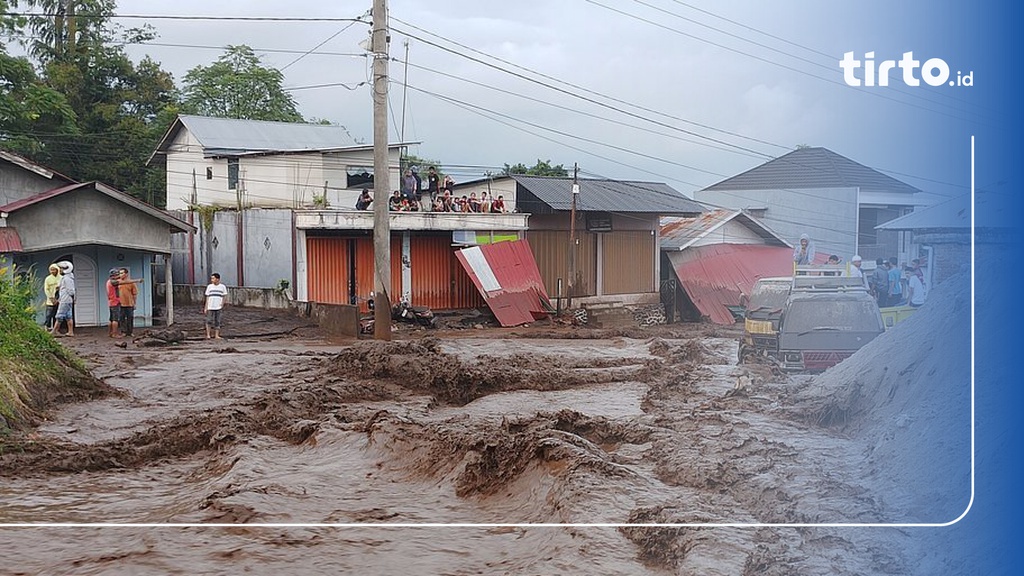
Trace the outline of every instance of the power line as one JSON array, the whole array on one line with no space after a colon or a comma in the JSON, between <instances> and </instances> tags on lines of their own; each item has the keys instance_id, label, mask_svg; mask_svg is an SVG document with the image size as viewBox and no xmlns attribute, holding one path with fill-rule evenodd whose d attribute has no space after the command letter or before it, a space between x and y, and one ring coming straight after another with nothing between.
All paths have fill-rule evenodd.
<instances>
[{"instance_id":1,"label":"power line","mask_svg":"<svg viewBox=\"0 0 1024 576\"><path fill-rule=\"evenodd\" d=\"M137 14L97 13L80 13L76 12L74 17L84 19L126 19L159 20L208 21L236 21L259 22L366 22L358 18L318 17L296 17L286 16L282 17L264 16L220 16L198 15L171 15ZM34 18L51 18L59 16L65 16L67 14L46 12L6 12L7 16Z\"/></svg>"},{"instance_id":2,"label":"power line","mask_svg":"<svg viewBox=\"0 0 1024 576\"><path fill-rule=\"evenodd\" d=\"M601 3L595 0L583 0L589 3L602 8L645 23L722 49L816 79L847 89L852 88L844 82L825 77L767 58L697 36L663 24ZM955 119L962 119L961 117L938 110L927 108L898 99L878 91L869 91L861 89L860 92L901 104L909 106ZM953 105L935 101L916 92L910 92L903 90L896 90L901 94L920 100L961 111L961 108ZM753 41L743 39L748 42L830 70L831 68L812 62L801 57L786 53Z\"/></svg>"},{"instance_id":3,"label":"power line","mask_svg":"<svg viewBox=\"0 0 1024 576\"><path fill-rule=\"evenodd\" d=\"M694 136L699 138L746 151L761 157L770 157L770 156L752 149L727 142L643 116L611 105L538 80L454 50L397 28L396 31L434 47L512 76L549 89L631 117ZM552 80L570 87L588 92L617 103L624 104L651 113L691 125L750 141L782 149L788 149L788 147L703 124L644 107L571 83L526 68L474 49L402 21L393 17L392 19L412 28L419 30L463 48L529 72L545 79Z\"/></svg>"},{"instance_id":4,"label":"power line","mask_svg":"<svg viewBox=\"0 0 1024 576\"><path fill-rule=\"evenodd\" d=\"M366 17L370 12L369 10L357 19L351 22L329 37L314 47L290 62L278 70L282 72L305 57L314 52L353 26L357 22L363 22L362 18Z\"/></svg>"}]
</instances>

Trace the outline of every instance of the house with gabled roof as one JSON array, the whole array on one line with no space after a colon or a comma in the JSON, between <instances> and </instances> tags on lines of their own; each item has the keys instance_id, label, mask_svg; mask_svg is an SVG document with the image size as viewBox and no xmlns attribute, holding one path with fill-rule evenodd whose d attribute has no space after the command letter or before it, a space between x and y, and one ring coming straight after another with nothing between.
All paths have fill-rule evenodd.
<instances>
[{"instance_id":1,"label":"house with gabled roof","mask_svg":"<svg viewBox=\"0 0 1024 576\"><path fill-rule=\"evenodd\" d=\"M792 245L784 238L750 215L740 210L714 209L694 217L670 217L662 219L660 244L663 261L663 299L670 322L676 316L692 319L704 317L715 323L727 325L736 322L732 311L743 304L743 296L750 294L755 283L762 278L792 275Z\"/></svg>"},{"instance_id":2,"label":"house with gabled roof","mask_svg":"<svg viewBox=\"0 0 1024 576\"><path fill-rule=\"evenodd\" d=\"M162 266L163 278L154 278L154 264L163 264L171 257L171 236L195 231L193 227L165 212L101 182L78 183L19 156L1 152L0 157L0 180L3 184L3 202L0 206L0 258L14 263L19 270L33 273L38 286L39 308L42 309L42 277L46 275L49 264L66 260L73 264L77 290L74 312L76 326L94 326L104 324L109 316L105 288L109 269L127 267L132 277L144 279L136 309L136 325L152 326L156 307L166 306L166 321L173 322L173 302L168 289L163 303L154 302L152 286L159 280L172 287L170 266Z\"/></svg>"},{"instance_id":3,"label":"house with gabled roof","mask_svg":"<svg viewBox=\"0 0 1024 576\"><path fill-rule=\"evenodd\" d=\"M906 258L909 247L905 233L878 228L879 225L911 212L921 203L914 198L921 190L823 147L805 147L796 150L696 192L695 199L709 206L745 210L784 237L794 242L805 232L814 240L818 253L835 254L846 260L858 253L866 263L880 257L897 256L901 261Z\"/></svg>"},{"instance_id":4,"label":"house with gabled roof","mask_svg":"<svg viewBox=\"0 0 1024 576\"><path fill-rule=\"evenodd\" d=\"M198 205L232 208L302 208L316 205L352 208L362 188L373 188L373 145L357 142L344 126L179 115L162 138L150 159L150 164L163 163L166 168L166 205L168 210L183 210ZM389 144L390 182L398 189L400 154L402 147L412 143Z\"/></svg>"}]
</instances>

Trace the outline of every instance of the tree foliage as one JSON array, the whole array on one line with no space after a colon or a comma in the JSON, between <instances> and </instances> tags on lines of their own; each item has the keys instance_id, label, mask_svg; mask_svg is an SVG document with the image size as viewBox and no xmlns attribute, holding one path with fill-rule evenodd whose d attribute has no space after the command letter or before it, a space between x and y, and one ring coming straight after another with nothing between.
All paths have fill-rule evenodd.
<instances>
[{"instance_id":1,"label":"tree foliage","mask_svg":"<svg viewBox=\"0 0 1024 576\"><path fill-rule=\"evenodd\" d=\"M540 176L565 177L568 176L568 170L561 164L555 165L551 165L550 160L542 160L538 159L535 165L531 167L527 167L522 163L518 163L514 165L504 164L503 171L505 175L519 174L523 175Z\"/></svg>"},{"instance_id":2,"label":"tree foliage","mask_svg":"<svg viewBox=\"0 0 1024 576\"><path fill-rule=\"evenodd\" d=\"M40 120L27 129L17 123L17 114L1 118L0 133L5 135L5 145L80 181L100 180L156 205L163 205L164 176L162 168L147 166L148 159L176 111L177 97L172 77L148 57L136 65L126 55L123 44L155 38L150 28L123 28L111 22L116 6L115 0L28 0L19 3L40 9L40 15L20 20L9 19L3 24L11 29L27 28L25 47L35 63L4 61L5 69L26 87L22 92L10 91L12 98L32 105L21 116L30 120L37 113ZM34 87L32 79L37 69L39 74Z\"/></svg>"},{"instance_id":3,"label":"tree foliage","mask_svg":"<svg viewBox=\"0 0 1024 576\"><path fill-rule=\"evenodd\" d=\"M303 118L297 110L295 101L282 87L283 75L279 70L264 66L251 48L245 45L227 47L226 53L210 66L199 66L189 70L184 79L182 109L188 113L208 116L243 119L302 122Z\"/></svg>"}]
</instances>

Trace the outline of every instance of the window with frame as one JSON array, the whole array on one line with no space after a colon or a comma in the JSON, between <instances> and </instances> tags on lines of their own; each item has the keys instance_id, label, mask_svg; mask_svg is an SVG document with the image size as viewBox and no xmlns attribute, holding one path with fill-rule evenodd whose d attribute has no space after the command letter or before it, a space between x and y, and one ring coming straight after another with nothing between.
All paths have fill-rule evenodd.
<instances>
[{"instance_id":1,"label":"window with frame","mask_svg":"<svg viewBox=\"0 0 1024 576\"><path fill-rule=\"evenodd\" d=\"M238 188L239 168L239 162L238 158L229 158L227 162L228 190L235 190Z\"/></svg>"}]
</instances>

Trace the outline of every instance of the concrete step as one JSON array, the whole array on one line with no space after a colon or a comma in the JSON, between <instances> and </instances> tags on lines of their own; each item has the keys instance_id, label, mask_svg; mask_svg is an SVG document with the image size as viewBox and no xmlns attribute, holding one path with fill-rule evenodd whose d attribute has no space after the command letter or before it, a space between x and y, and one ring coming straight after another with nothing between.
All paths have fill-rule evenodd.
<instances>
[{"instance_id":1,"label":"concrete step","mask_svg":"<svg viewBox=\"0 0 1024 576\"><path fill-rule=\"evenodd\" d=\"M636 326L636 321L632 312L620 305L619 307L601 308L596 309L589 307L587 309L587 325L598 328L615 328L632 327Z\"/></svg>"}]
</instances>

